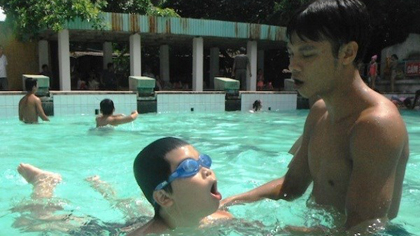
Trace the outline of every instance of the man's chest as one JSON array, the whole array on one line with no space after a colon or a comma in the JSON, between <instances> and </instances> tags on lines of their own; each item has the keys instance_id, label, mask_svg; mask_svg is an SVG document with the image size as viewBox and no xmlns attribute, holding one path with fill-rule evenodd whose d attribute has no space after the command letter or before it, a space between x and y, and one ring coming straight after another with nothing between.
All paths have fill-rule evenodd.
<instances>
[{"instance_id":1,"label":"man's chest","mask_svg":"<svg viewBox=\"0 0 420 236\"><path fill-rule=\"evenodd\" d=\"M335 187L335 189L339 188L343 191L349 180L352 167L352 164L350 152L350 130L352 129L345 124L331 125L326 122L318 125L313 131L310 138L308 153L308 157L309 167L315 184L320 187L323 186Z\"/></svg>"}]
</instances>

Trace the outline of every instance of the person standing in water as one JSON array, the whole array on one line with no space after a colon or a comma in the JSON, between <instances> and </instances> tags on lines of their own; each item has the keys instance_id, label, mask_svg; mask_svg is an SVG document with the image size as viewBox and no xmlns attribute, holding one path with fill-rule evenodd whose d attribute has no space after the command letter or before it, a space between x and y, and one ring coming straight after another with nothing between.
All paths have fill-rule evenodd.
<instances>
[{"instance_id":1,"label":"person standing in water","mask_svg":"<svg viewBox=\"0 0 420 236\"><path fill-rule=\"evenodd\" d=\"M319 228L301 228L307 234L314 234L318 231L324 235L329 234L363 233L385 226L388 220L394 219L398 213L401 200L404 176L409 155L409 143L405 124L398 110L393 103L367 86L360 76L357 65L362 60L369 37L369 15L365 5L360 0L317 0L311 2L295 13L288 25L286 33L289 40L288 47L290 58L289 67L295 87L302 96L308 98L317 96L321 98L311 108L305 123L302 142L288 166L288 171L281 177L245 193L227 198L222 202L223 206L244 202L253 202L267 198L277 200L282 199L290 202L300 197L312 186L309 202L325 209L333 209L341 217L336 217L336 227L329 232Z\"/></svg>"},{"instance_id":2,"label":"person standing in water","mask_svg":"<svg viewBox=\"0 0 420 236\"><path fill-rule=\"evenodd\" d=\"M38 123L38 115L44 121L49 121L49 118L45 114L43 109L41 100L35 94L38 88L37 84L37 80L32 78L27 78L25 81L25 86L28 93L20 100L19 105L19 120L25 123Z\"/></svg>"}]
</instances>

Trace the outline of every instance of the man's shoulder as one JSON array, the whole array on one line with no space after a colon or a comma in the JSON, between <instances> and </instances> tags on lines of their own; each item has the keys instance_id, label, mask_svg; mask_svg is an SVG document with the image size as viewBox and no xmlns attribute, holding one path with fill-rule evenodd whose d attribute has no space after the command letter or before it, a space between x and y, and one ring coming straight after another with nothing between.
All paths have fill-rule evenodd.
<instances>
[{"instance_id":1,"label":"man's shoulder","mask_svg":"<svg viewBox=\"0 0 420 236\"><path fill-rule=\"evenodd\" d=\"M405 123L395 105L388 101L381 102L376 105L362 111L354 124L351 137L356 141L356 139L361 141L366 139L366 142L371 141L387 146L399 145L405 142L408 138Z\"/></svg>"},{"instance_id":2,"label":"man's shoulder","mask_svg":"<svg viewBox=\"0 0 420 236\"><path fill-rule=\"evenodd\" d=\"M388 99L384 97L380 96L376 103L364 109L360 114L357 120L360 123L369 123L375 121L376 121L377 124L379 121L384 122L388 121L389 122L393 122L397 120L402 120L402 118L397 107Z\"/></svg>"}]
</instances>

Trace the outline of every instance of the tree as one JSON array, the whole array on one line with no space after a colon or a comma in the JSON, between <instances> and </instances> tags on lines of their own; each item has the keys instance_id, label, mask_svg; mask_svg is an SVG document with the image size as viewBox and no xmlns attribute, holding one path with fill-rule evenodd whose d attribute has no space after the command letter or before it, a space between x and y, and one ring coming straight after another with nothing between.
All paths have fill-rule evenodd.
<instances>
[{"instance_id":1,"label":"tree","mask_svg":"<svg viewBox=\"0 0 420 236\"><path fill-rule=\"evenodd\" d=\"M263 0L208 0L204 1L200 0L191 0L187 1L181 0L167 0L161 3L161 7L168 7L174 9L179 15L183 17L205 19L209 19L240 22L257 23L267 23L267 19L272 15L275 2L280 0L269 1Z\"/></svg>"},{"instance_id":2,"label":"tree","mask_svg":"<svg viewBox=\"0 0 420 236\"><path fill-rule=\"evenodd\" d=\"M62 29L66 22L74 20L78 18L92 23L93 27L100 29L102 26L101 12L105 11L123 13L127 13L144 14L160 16L170 16L174 17L179 16L171 9L162 9L158 7L154 7L149 0L0 0L0 5L7 16L7 22L11 25L19 39L28 39L35 38L42 29L51 29L57 31Z\"/></svg>"},{"instance_id":3,"label":"tree","mask_svg":"<svg viewBox=\"0 0 420 236\"><path fill-rule=\"evenodd\" d=\"M104 1L100 0L92 2L88 0L74 0L70 1L60 0L0 0L0 5L7 16L7 22L11 24L17 36L22 39L34 38L42 29L49 28L57 31L60 30L67 21L73 20L78 17L84 20L92 22L95 26L99 27L100 21L98 17L100 12L100 8L106 5Z\"/></svg>"},{"instance_id":4,"label":"tree","mask_svg":"<svg viewBox=\"0 0 420 236\"><path fill-rule=\"evenodd\" d=\"M370 13L372 30L371 42L367 52L365 62L368 62L370 57L375 54L379 54L382 49L405 41L410 33L420 33L420 9L418 0L364 0L365 3Z\"/></svg>"}]
</instances>

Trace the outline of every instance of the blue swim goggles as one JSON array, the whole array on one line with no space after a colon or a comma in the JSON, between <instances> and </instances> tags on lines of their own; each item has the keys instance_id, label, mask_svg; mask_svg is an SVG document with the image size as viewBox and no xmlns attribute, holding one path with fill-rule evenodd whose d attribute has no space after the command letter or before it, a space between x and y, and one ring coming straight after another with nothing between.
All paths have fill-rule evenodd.
<instances>
[{"instance_id":1,"label":"blue swim goggles","mask_svg":"<svg viewBox=\"0 0 420 236\"><path fill-rule=\"evenodd\" d=\"M191 177L198 173L198 170L199 172L201 166L208 168L210 168L212 161L210 157L208 155L204 154L200 154L198 160L196 160L192 158L188 158L184 160L179 164L177 168L169 177L167 181L164 181L158 185L155 189L155 191L161 190L171 183L173 181L178 178L186 178Z\"/></svg>"}]
</instances>

